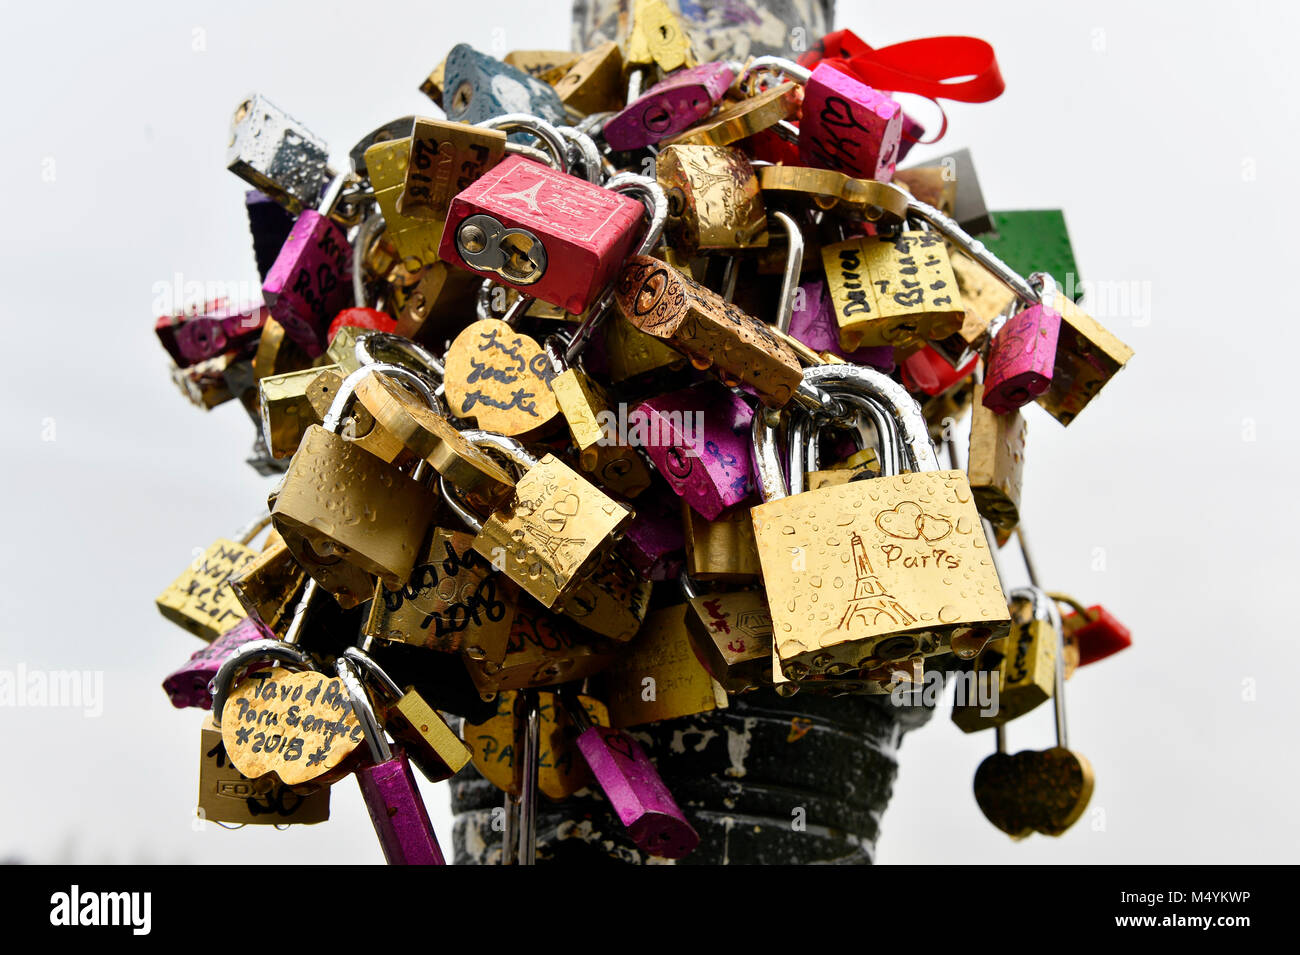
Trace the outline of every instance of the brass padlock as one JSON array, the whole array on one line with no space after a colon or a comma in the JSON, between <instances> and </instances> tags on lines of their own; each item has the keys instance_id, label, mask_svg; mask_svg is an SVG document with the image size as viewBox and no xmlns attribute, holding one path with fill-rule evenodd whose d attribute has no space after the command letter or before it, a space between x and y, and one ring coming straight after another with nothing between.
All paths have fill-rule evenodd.
<instances>
[{"instance_id":1,"label":"brass padlock","mask_svg":"<svg viewBox=\"0 0 1300 955\"><path fill-rule=\"evenodd\" d=\"M289 457L295 452L308 428L320 422L321 416L311 400L313 392L331 395L336 392L343 379L340 369L336 364L263 377L259 382L261 423L263 440L272 456L276 458Z\"/></svg>"},{"instance_id":2,"label":"brass padlock","mask_svg":"<svg viewBox=\"0 0 1300 955\"><path fill-rule=\"evenodd\" d=\"M460 316L469 310L481 283L478 276L436 261L420 271L413 285L406 293L397 311L396 334L441 351L460 326Z\"/></svg>"},{"instance_id":3,"label":"brass padlock","mask_svg":"<svg viewBox=\"0 0 1300 955\"><path fill-rule=\"evenodd\" d=\"M211 642L247 616L230 584L230 579L245 570L259 555L248 545L269 522L269 518L263 517L255 520L237 533L235 540L221 538L205 550L155 601L163 616L204 640Z\"/></svg>"},{"instance_id":4,"label":"brass padlock","mask_svg":"<svg viewBox=\"0 0 1300 955\"><path fill-rule=\"evenodd\" d=\"M650 469L636 449L619 440L607 424L615 417L603 388L577 367L570 364L566 356L566 343L558 336L550 336L544 344L554 375L549 384L559 410L565 418L582 470L592 475L599 484L618 494L632 499L651 485Z\"/></svg>"},{"instance_id":5,"label":"brass padlock","mask_svg":"<svg viewBox=\"0 0 1300 955\"><path fill-rule=\"evenodd\" d=\"M808 197L815 208L850 222L863 221L884 224L900 223L907 215L907 194L890 184L876 180L855 178L835 170L802 166L768 165L758 170L759 185L764 192L787 193Z\"/></svg>"},{"instance_id":6,"label":"brass padlock","mask_svg":"<svg viewBox=\"0 0 1300 955\"><path fill-rule=\"evenodd\" d=\"M426 400L434 403L433 390L413 373L394 364L369 364L348 377L340 389L323 425L309 427L275 498L272 517L278 531L306 571L346 609L372 598L374 576L393 590L407 583L436 509L436 497L426 486L379 458L349 443L338 432L360 382L372 375L398 376L428 390Z\"/></svg>"},{"instance_id":7,"label":"brass padlock","mask_svg":"<svg viewBox=\"0 0 1300 955\"><path fill-rule=\"evenodd\" d=\"M945 338L961 329L966 316L942 235L931 231L901 231L894 234L855 238L823 247L822 256L829 289L840 330L840 346L850 352L864 346L903 345L918 341Z\"/></svg>"},{"instance_id":8,"label":"brass padlock","mask_svg":"<svg viewBox=\"0 0 1300 955\"><path fill-rule=\"evenodd\" d=\"M533 338L516 331L501 319L489 318L470 323L453 341L446 355L446 397L453 416L475 420L480 428L512 436L532 436L548 425L559 410L549 382L554 375L549 357Z\"/></svg>"},{"instance_id":9,"label":"brass padlock","mask_svg":"<svg viewBox=\"0 0 1300 955\"><path fill-rule=\"evenodd\" d=\"M983 385L977 383L974 388L968 471L976 505L982 515L1002 533L1012 530L1018 525L1026 430L1027 426L1019 408L1008 414L997 414L982 404Z\"/></svg>"},{"instance_id":10,"label":"brass padlock","mask_svg":"<svg viewBox=\"0 0 1300 955\"><path fill-rule=\"evenodd\" d=\"M797 114L801 105L797 84L787 82L736 101L724 102L720 109L696 125L661 144L666 147L680 144L723 146L741 141L770 128Z\"/></svg>"},{"instance_id":11,"label":"brass padlock","mask_svg":"<svg viewBox=\"0 0 1300 955\"><path fill-rule=\"evenodd\" d=\"M1056 306L1062 317L1051 384L1046 392L1034 400L1064 425L1069 425L1110 379L1124 367L1134 354L1133 349L1118 339L1065 295L1056 295Z\"/></svg>"},{"instance_id":12,"label":"brass padlock","mask_svg":"<svg viewBox=\"0 0 1300 955\"><path fill-rule=\"evenodd\" d=\"M611 726L621 728L693 715L728 707L726 690L709 674L697 657L691 642L687 620L691 610L687 602L650 613L634 640L601 677L602 697L608 704Z\"/></svg>"},{"instance_id":13,"label":"brass padlock","mask_svg":"<svg viewBox=\"0 0 1300 955\"><path fill-rule=\"evenodd\" d=\"M443 120L419 118L414 122L403 189L396 200L396 209L404 216L445 224L448 207L456 194L466 188L505 157L506 132ZM438 230L440 242L442 229Z\"/></svg>"},{"instance_id":14,"label":"brass padlock","mask_svg":"<svg viewBox=\"0 0 1300 955\"><path fill-rule=\"evenodd\" d=\"M671 7L663 0L633 0L624 46L623 59L629 68L656 66L665 73L696 65L689 38Z\"/></svg>"},{"instance_id":15,"label":"brass padlock","mask_svg":"<svg viewBox=\"0 0 1300 955\"><path fill-rule=\"evenodd\" d=\"M853 395L874 405L884 476L786 497L774 423L755 416L756 463L765 502L751 512L774 622L775 641L786 675L795 680L822 674L839 678L847 673L951 651L967 660L1010 628L1006 604L964 471L940 471L919 407L896 382L875 370L852 365L822 365L806 370L805 378L850 402Z\"/></svg>"},{"instance_id":16,"label":"brass padlock","mask_svg":"<svg viewBox=\"0 0 1300 955\"><path fill-rule=\"evenodd\" d=\"M616 551L606 555L589 577L579 583L556 609L566 617L591 632L618 642L626 642L636 635L648 611L652 582L639 575Z\"/></svg>"},{"instance_id":17,"label":"brass padlock","mask_svg":"<svg viewBox=\"0 0 1300 955\"><path fill-rule=\"evenodd\" d=\"M616 536L631 518L633 512L605 494L549 453L538 461L515 440L485 431L462 432L470 443L497 449L522 471L509 501L482 521L453 497L445 477L441 482L444 499L476 534L472 547L547 609L565 604L611 549Z\"/></svg>"},{"instance_id":18,"label":"brass padlock","mask_svg":"<svg viewBox=\"0 0 1300 955\"><path fill-rule=\"evenodd\" d=\"M315 824L329 820L330 789L326 787L308 794L299 794L271 776L255 780L243 776L228 759L220 728L215 725L213 715L209 712L205 717L200 736L201 761L199 774L198 817L204 821L237 826L246 824L261 825Z\"/></svg>"},{"instance_id":19,"label":"brass padlock","mask_svg":"<svg viewBox=\"0 0 1300 955\"><path fill-rule=\"evenodd\" d=\"M989 694L984 687L977 687L973 699L969 689L964 695L965 699L954 705L952 720L966 733L1001 725L1026 714L1051 697L1054 684L1058 642L1062 639L1058 629L1059 612L1043 591L1029 586L1009 591L1012 629L1006 638L989 644L980 655L975 670L975 679L996 681L996 695ZM994 704L990 713L979 701L991 697Z\"/></svg>"},{"instance_id":20,"label":"brass padlock","mask_svg":"<svg viewBox=\"0 0 1300 955\"><path fill-rule=\"evenodd\" d=\"M590 677L609 666L615 658L616 645L602 638L579 633L568 620L545 611L527 598L521 600L512 619L505 657L500 662L465 658L465 665L475 686L486 699L496 692L557 685Z\"/></svg>"},{"instance_id":21,"label":"brass padlock","mask_svg":"<svg viewBox=\"0 0 1300 955\"><path fill-rule=\"evenodd\" d=\"M247 615L260 621L273 632L282 636L288 625L288 616L301 592L306 580L306 575L279 534L272 530L269 540L261 552L238 573L229 579L229 584Z\"/></svg>"},{"instance_id":22,"label":"brass padlock","mask_svg":"<svg viewBox=\"0 0 1300 955\"><path fill-rule=\"evenodd\" d=\"M625 87L623 80L623 58L617 44L611 41L595 47L580 56L554 84L556 92L567 107L584 115L621 109L624 105Z\"/></svg>"},{"instance_id":23,"label":"brass padlock","mask_svg":"<svg viewBox=\"0 0 1300 955\"><path fill-rule=\"evenodd\" d=\"M393 244L408 270L414 272L439 260L437 252L443 229L441 222L417 218L400 213L398 203L405 190L412 145L412 136L374 144L365 151L365 159L376 203L385 220L385 234Z\"/></svg>"},{"instance_id":24,"label":"brass padlock","mask_svg":"<svg viewBox=\"0 0 1300 955\"><path fill-rule=\"evenodd\" d=\"M709 368L728 385L743 383L754 389L765 406L781 408L795 396L802 384L801 367L798 357L785 339L765 323L753 318L665 263L641 254L628 259L616 282L616 301L621 312L635 327L667 343L690 358L697 368Z\"/></svg>"},{"instance_id":25,"label":"brass padlock","mask_svg":"<svg viewBox=\"0 0 1300 955\"><path fill-rule=\"evenodd\" d=\"M739 692L772 684L772 618L763 592L750 590L708 594L691 594L691 584L683 580L691 611L687 616L687 628L697 655L711 675L729 692Z\"/></svg>"},{"instance_id":26,"label":"brass padlock","mask_svg":"<svg viewBox=\"0 0 1300 955\"><path fill-rule=\"evenodd\" d=\"M707 521L683 499L682 508L686 557L686 571L691 578L704 582L722 582L740 584L755 582L762 576L749 505L744 502L723 512L713 521Z\"/></svg>"},{"instance_id":27,"label":"brass padlock","mask_svg":"<svg viewBox=\"0 0 1300 955\"><path fill-rule=\"evenodd\" d=\"M501 663L504 658L518 595L513 583L492 572L491 566L471 548L473 537L468 533L434 527L427 548L415 566L408 583L393 591L377 583L364 631L367 636L447 652L463 652L472 659Z\"/></svg>"},{"instance_id":28,"label":"brass padlock","mask_svg":"<svg viewBox=\"0 0 1300 955\"><path fill-rule=\"evenodd\" d=\"M537 79L554 86L581 57L579 53L569 51L547 50L515 50L506 54L502 61Z\"/></svg>"},{"instance_id":29,"label":"brass padlock","mask_svg":"<svg viewBox=\"0 0 1300 955\"><path fill-rule=\"evenodd\" d=\"M634 325L620 312L616 310L606 318L601 329L604 339L604 348L611 384L619 384L658 372L668 374L682 371L688 362L686 357L657 338L642 331Z\"/></svg>"},{"instance_id":30,"label":"brass padlock","mask_svg":"<svg viewBox=\"0 0 1300 955\"><path fill-rule=\"evenodd\" d=\"M692 252L698 250L730 250L766 247L769 241L766 212L757 176L747 157L738 148L676 144L663 149L656 159L656 175L669 200L669 219L666 227L676 249Z\"/></svg>"}]
</instances>

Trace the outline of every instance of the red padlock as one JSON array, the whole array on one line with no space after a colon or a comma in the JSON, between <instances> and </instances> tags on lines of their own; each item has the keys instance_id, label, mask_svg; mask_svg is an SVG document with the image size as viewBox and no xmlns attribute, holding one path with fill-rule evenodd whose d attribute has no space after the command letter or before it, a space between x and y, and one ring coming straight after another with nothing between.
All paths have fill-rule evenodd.
<instances>
[{"instance_id":1,"label":"red padlock","mask_svg":"<svg viewBox=\"0 0 1300 955\"><path fill-rule=\"evenodd\" d=\"M439 258L452 265L472 271L574 314L581 314L615 276L637 239L645 207L637 200L518 156L510 156L452 199L439 249Z\"/></svg>"},{"instance_id":2,"label":"red padlock","mask_svg":"<svg viewBox=\"0 0 1300 955\"><path fill-rule=\"evenodd\" d=\"M1079 657L1077 666L1084 666L1100 660L1132 645L1131 631L1099 604L1086 608L1072 600L1064 600L1076 608L1075 612L1066 615L1062 621L1066 637L1074 641L1078 649Z\"/></svg>"},{"instance_id":3,"label":"red padlock","mask_svg":"<svg viewBox=\"0 0 1300 955\"><path fill-rule=\"evenodd\" d=\"M905 386L912 392L920 391L931 397L942 394L973 373L979 355L972 355L968 361L959 368L955 368L929 344L902 361L902 375Z\"/></svg>"}]
</instances>

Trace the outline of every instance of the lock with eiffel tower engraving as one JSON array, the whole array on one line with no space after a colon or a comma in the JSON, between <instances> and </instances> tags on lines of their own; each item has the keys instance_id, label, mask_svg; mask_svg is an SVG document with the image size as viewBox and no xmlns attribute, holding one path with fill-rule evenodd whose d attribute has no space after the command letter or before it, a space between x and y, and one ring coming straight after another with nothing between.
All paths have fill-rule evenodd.
<instances>
[{"instance_id":1,"label":"lock with eiffel tower engraving","mask_svg":"<svg viewBox=\"0 0 1300 955\"><path fill-rule=\"evenodd\" d=\"M989 640L1005 634L1010 627L1006 603L964 471L940 471L921 410L898 383L878 372L855 365L822 365L805 370L806 383L824 388L840 405L825 410L841 417L846 410L863 413L883 438L879 453L884 476L787 496L777 450L778 426L765 416L755 416L755 467L765 502L751 512L773 619L774 643L786 678L850 678L851 671L862 671L863 680L880 682L873 674L906 661L951 652L968 660Z\"/></svg>"}]
</instances>

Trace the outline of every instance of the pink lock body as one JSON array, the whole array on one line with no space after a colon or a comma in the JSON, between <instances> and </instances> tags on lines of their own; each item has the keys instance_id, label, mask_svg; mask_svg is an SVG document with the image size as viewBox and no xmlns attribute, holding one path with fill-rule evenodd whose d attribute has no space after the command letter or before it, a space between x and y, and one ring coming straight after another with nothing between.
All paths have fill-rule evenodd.
<instances>
[{"instance_id":1,"label":"pink lock body","mask_svg":"<svg viewBox=\"0 0 1300 955\"><path fill-rule=\"evenodd\" d=\"M644 751L636 741L621 731L601 726L593 726L578 736L577 745L602 790L628 831L630 837L642 850L656 856L673 859L684 858L698 845L699 836L686 819Z\"/></svg>"},{"instance_id":2,"label":"pink lock body","mask_svg":"<svg viewBox=\"0 0 1300 955\"><path fill-rule=\"evenodd\" d=\"M416 785L407 755L400 747L393 745L391 759L359 768L356 774L363 797L386 860L391 865L446 865L438 843L425 805Z\"/></svg>"},{"instance_id":3,"label":"pink lock body","mask_svg":"<svg viewBox=\"0 0 1300 955\"><path fill-rule=\"evenodd\" d=\"M801 283L802 307L793 310L790 325L790 335L817 352L828 351L856 364L867 365L887 373L894 370L895 362L893 346L865 346L846 353L840 346L838 324L831 299L822 280Z\"/></svg>"},{"instance_id":4,"label":"pink lock body","mask_svg":"<svg viewBox=\"0 0 1300 955\"><path fill-rule=\"evenodd\" d=\"M983 404L997 414L1008 414L1027 404L1048 390L1051 384L1061 320L1060 312L1040 304L1029 307L1008 320L992 343L985 375Z\"/></svg>"},{"instance_id":5,"label":"pink lock body","mask_svg":"<svg viewBox=\"0 0 1300 955\"><path fill-rule=\"evenodd\" d=\"M892 178L898 157L903 123L902 107L891 98L826 63L819 63L804 88L804 99L799 139L800 158L808 165L836 170L850 176L887 182Z\"/></svg>"},{"instance_id":6,"label":"pink lock body","mask_svg":"<svg viewBox=\"0 0 1300 955\"><path fill-rule=\"evenodd\" d=\"M723 510L747 498L753 490L752 447L748 436L753 409L741 398L720 385L708 384L653 397L641 403L628 415L629 439L641 441L655 466L673 490L707 520L714 520Z\"/></svg>"},{"instance_id":7,"label":"pink lock body","mask_svg":"<svg viewBox=\"0 0 1300 955\"><path fill-rule=\"evenodd\" d=\"M258 339L270 310L261 304L243 309L223 307L183 321L174 331L177 350L184 360L183 365L188 366L251 344Z\"/></svg>"},{"instance_id":8,"label":"pink lock body","mask_svg":"<svg viewBox=\"0 0 1300 955\"><path fill-rule=\"evenodd\" d=\"M510 156L452 199L438 255L446 263L484 276L575 314L581 314L612 280L637 239L644 210L641 202L518 156ZM499 272L475 267L466 262L456 246L459 226L469 216L478 214L490 215L508 229L524 229L540 240L545 249L547 264L541 277L525 285L513 282Z\"/></svg>"},{"instance_id":9,"label":"pink lock body","mask_svg":"<svg viewBox=\"0 0 1300 955\"><path fill-rule=\"evenodd\" d=\"M225 660L246 643L260 639L275 639L275 633L253 618L245 618L213 642L191 655L188 661L165 679L162 685L175 708L195 707L210 710L213 704L209 684Z\"/></svg>"},{"instance_id":10,"label":"pink lock body","mask_svg":"<svg viewBox=\"0 0 1300 955\"><path fill-rule=\"evenodd\" d=\"M263 295L273 317L284 326L285 333L311 357L323 353L325 329L337 312L351 304L352 292L350 277L351 250L344 234L334 223L314 210L307 209L300 214L264 282Z\"/></svg>"},{"instance_id":11,"label":"pink lock body","mask_svg":"<svg viewBox=\"0 0 1300 955\"><path fill-rule=\"evenodd\" d=\"M724 62L711 62L677 72L649 89L605 124L603 134L609 145L616 150L628 150L644 147L682 132L711 112L735 78L734 70Z\"/></svg>"}]
</instances>

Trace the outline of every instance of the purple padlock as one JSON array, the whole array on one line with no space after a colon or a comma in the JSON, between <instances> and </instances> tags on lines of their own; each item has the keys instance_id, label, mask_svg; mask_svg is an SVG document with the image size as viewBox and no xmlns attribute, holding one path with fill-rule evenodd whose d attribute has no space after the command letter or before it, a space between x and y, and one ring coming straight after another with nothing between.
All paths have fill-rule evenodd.
<instances>
[{"instance_id":1,"label":"purple padlock","mask_svg":"<svg viewBox=\"0 0 1300 955\"><path fill-rule=\"evenodd\" d=\"M584 708L568 690L560 694L566 710L581 731L576 743L598 784L636 845L651 855L671 859L683 858L696 848L700 837L687 820L641 746L624 732L608 727L593 725Z\"/></svg>"},{"instance_id":2,"label":"purple padlock","mask_svg":"<svg viewBox=\"0 0 1300 955\"><path fill-rule=\"evenodd\" d=\"M898 151L897 162L903 161L911 150L924 136L925 130L924 126L904 111L902 115L902 127Z\"/></svg>"},{"instance_id":3,"label":"purple padlock","mask_svg":"<svg viewBox=\"0 0 1300 955\"><path fill-rule=\"evenodd\" d=\"M324 352L323 340L326 328L337 312L351 303L352 291L349 277L351 251L344 234L335 224L315 210L307 209L299 215L263 285L263 295L272 315L285 328L285 333L312 358Z\"/></svg>"},{"instance_id":4,"label":"purple padlock","mask_svg":"<svg viewBox=\"0 0 1300 955\"><path fill-rule=\"evenodd\" d=\"M642 577L654 581L676 580L680 574L684 558L685 539L678 498L657 481L638 498L636 513L615 547Z\"/></svg>"},{"instance_id":5,"label":"purple padlock","mask_svg":"<svg viewBox=\"0 0 1300 955\"><path fill-rule=\"evenodd\" d=\"M983 405L998 414L1010 414L1047 391L1051 384L1062 318L1060 312L1052 307L1056 290L1050 276L1035 272L1030 278L1031 285L1043 285L1040 303L1012 313L991 343L985 373Z\"/></svg>"},{"instance_id":6,"label":"purple padlock","mask_svg":"<svg viewBox=\"0 0 1300 955\"><path fill-rule=\"evenodd\" d=\"M733 68L725 62L712 62L678 71L650 88L606 123L603 129L604 140L615 150L627 150L645 147L682 132L711 112L736 77Z\"/></svg>"},{"instance_id":7,"label":"purple padlock","mask_svg":"<svg viewBox=\"0 0 1300 955\"><path fill-rule=\"evenodd\" d=\"M275 639L275 634L262 623L252 618L246 617L210 644L193 653L189 660L165 679L162 685L175 708L195 707L210 710L214 704L209 686L223 662L244 644L254 640Z\"/></svg>"},{"instance_id":8,"label":"purple padlock","mask_svg":"<svg viewBox=\"0 0 1300 955\"><path fill-rule=\"evenodd\" d=\"M823 279L801 283L800 294L795 295L796 305L802 305L792 311L789 334L818 353L828 351L856 364L867 365L888 374L896 368L893 346L865 346L846 353L840 347L839 328L830 296Z\"/></svg>"},{"instance_id":9,"label":"purple padlock","mask_svg":"<svg viewBox=\"0 0 1300 955\"><path fill-rule=\"evenodd\" d=\"M272 198L256 189L245 193L245 202L256 263L261 280L265 280L293 226L294 216Z\"/></svg>"},{"instance_id":10,"label":"purple padlock","mask_svg":"<svg viewBox=\"0 0 1300 955\"><path fill-rule=\"evenodd\" d=\"M372 762L356 770L360 789L386 860L391 865L442 865L446 864L405 752L399 745L388 743L354 665L341 655L336 662L336 670L347 691L352 706L370 750Z\"/></svg>"},{"instance_id":11,"label":"purple padlock","mask_svg":"<svg viewBox=\"0 0 1300 955\"><path fill-rule=\"evenodd\" d=\"M804 164L839 171L849 176L890 182L897 162L903 124L902 108L894 99L824 62L814 68L805 85L799 137L799 155Z\"/></svg>"},{"instance_id":12,"label":"purple padlock","mask_svg":"<svg viewBox=\"0 0 1300 955\"><path fill-rule=\"evenodd\" d=\"M725 509L745 499L754 489L751 444L748 432L754 411L746 401L717 382L712 381L645 400L628 415L629 439L640 442L671 489L710 522Z\"/></svg>"},{"instance_id":13,"label":"purple padlock","mask_svg":"<svg viewBox=\"0 0 1300 955\"><path fill-rule=\"evenodd\" d=\"M258 339L270 310L260 303L254 306L245 308L224 306L185 320L174 331L176 347L186 367L251 344Z\"/></svg>"}]
</instances>

